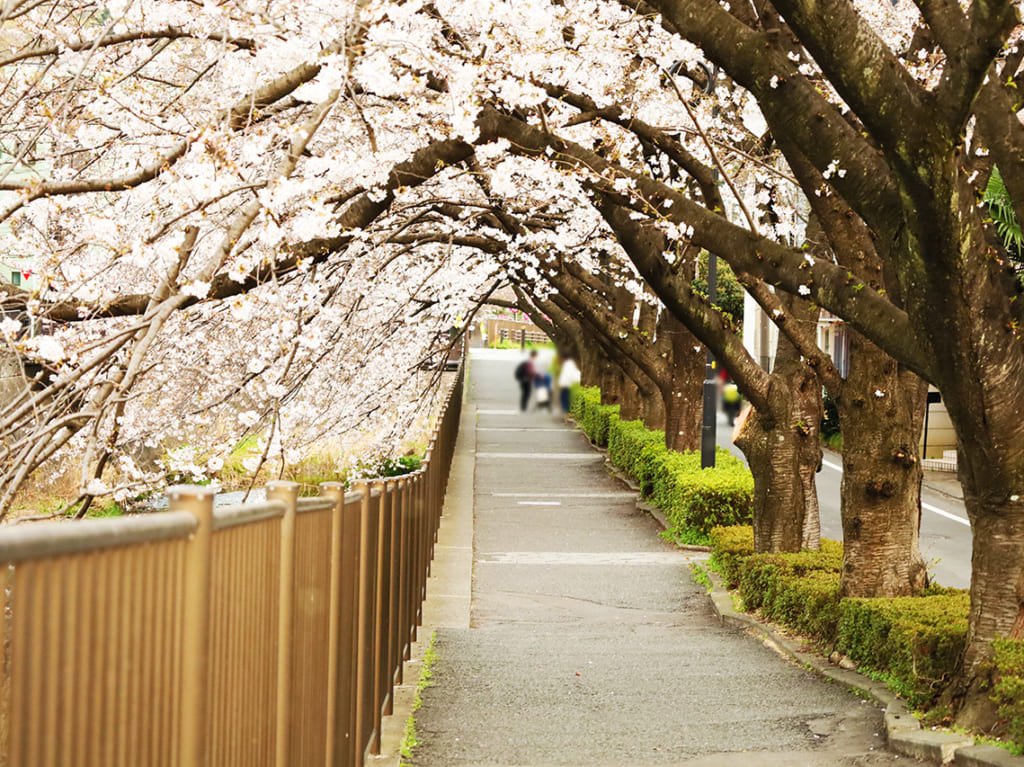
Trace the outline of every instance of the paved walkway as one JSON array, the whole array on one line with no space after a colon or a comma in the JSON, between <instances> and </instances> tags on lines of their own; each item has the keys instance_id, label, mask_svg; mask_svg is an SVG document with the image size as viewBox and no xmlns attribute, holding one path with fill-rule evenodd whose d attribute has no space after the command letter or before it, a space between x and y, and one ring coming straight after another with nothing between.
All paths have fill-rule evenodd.
<instances>
[{"instance_id":1,"label":"paved walkway","mask_svg":"<svg viewBox=\"0 0 1024 767\"><path fill-rule=\"evenodd\" d=\"M471 610L466 618L439 622L436 643L439 658L416 721L421 745L415 750L414 765L661 765L726 766L869 765L912 762L883 750L881 713L837 686L825 682L784 659L758 641L721 625L712 612L705 592L690 578L690 556L659 540L654 520L636 511L633 495L608 475L601 458L583 437L549 413L516 413L515 357L475 356L471 364L470 409L463 424L476 427L462 445L475 450L474 526Z\"/></svg>"}]
</instances>

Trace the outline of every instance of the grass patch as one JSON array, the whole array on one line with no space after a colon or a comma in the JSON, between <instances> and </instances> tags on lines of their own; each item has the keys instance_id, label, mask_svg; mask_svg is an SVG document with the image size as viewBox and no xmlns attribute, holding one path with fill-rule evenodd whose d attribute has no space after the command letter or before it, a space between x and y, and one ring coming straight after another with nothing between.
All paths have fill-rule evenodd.
<instances>
[{"instance_id":1,"label":"grass patch","mask_svg":"<svg viewBox=\"0 0 1024 767\"><path fill-rule=\"evenodd\" d=\"M432 685L433 667L438 657L436 649L436 630L431 636L424 656L417 683L412 706L412 712L406 722L405 730L400 748L400 765L407 766L412 758L415 748L420 745L415 723L415 715L422 706L422 692Z\"/></svg>"},{"instance_id":2,"label":"grass patch","mask_svg":"<svg viewBox=\"0 0 1024 767\"><path fill-rule=\"evenodd\" d=\"M695 581L706 589L709 594L712 590L712 583L707 569L698 563L691 563L689 566L693 577Z\"/></svg>"}]
</instances>

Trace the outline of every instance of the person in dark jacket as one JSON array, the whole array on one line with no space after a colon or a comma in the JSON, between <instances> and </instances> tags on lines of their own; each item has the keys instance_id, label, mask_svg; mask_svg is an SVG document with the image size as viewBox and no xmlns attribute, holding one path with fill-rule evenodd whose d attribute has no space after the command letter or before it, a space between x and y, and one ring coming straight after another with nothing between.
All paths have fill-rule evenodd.
<instances>
[{"instance_id":1,"label":"person in dark jacket","mask_svg":"<svg viewBox=\"0 0 1024 767\"><path fill-rule=\"evenodd\" d=\"M528 408L529 403L535 380L538 376L535 362L537 355L537 351L532 349L528 359L520 363L515 370L515 376L521 388L521 395L520 404L521 410L525 412Z\"/></svg>"}]
</instances>

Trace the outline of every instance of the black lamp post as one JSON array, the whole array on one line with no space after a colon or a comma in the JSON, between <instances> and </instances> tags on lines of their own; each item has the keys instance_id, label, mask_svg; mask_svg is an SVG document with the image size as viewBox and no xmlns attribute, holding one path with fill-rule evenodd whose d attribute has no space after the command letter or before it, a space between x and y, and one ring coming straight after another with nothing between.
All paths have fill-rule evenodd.
<instances>
[{"instance_id":1,"label":"black lamp post","mask_svg":"<svg viewBox=\"0 0 1024 767\"><path fill-rule=\"evenodd\" d=\"M705 379L703 383L703 408L701 440L701 469L715 467L717 419L717 384L715 374L714 357L709 347L706 354ZM709 253L707 281L707 294L709 303L714 303L717 298L717 256L713 253Z\"/></svg>"}]
</instances>

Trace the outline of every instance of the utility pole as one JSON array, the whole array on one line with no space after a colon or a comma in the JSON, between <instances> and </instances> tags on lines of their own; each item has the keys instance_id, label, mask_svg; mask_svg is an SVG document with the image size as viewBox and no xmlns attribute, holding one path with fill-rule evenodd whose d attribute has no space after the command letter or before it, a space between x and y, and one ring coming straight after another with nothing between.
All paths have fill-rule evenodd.
<instances>
[{"instance_id":1,"label":"utility pole","mask_svg":"<svg viewBox=\"0 0 1024 767\"><path fill-rule=\"evenodd\" d=\"M705 379L703 385L703 409L701 443L701 469L715 467L716 434L717 420L717 385L714 366L714 359L711 349L707 347L706 358ZM717 256L713 253L709 253L708 262L707 287L707 298L709 303L713 304L717 299Z\"/></svg>"}]
</instances>

